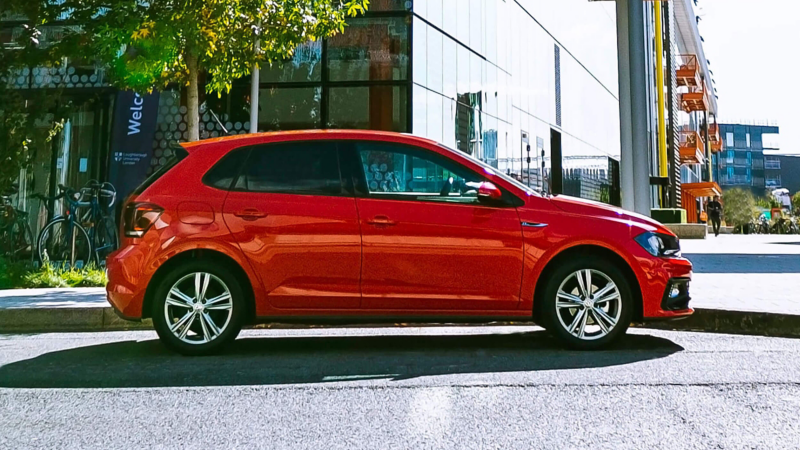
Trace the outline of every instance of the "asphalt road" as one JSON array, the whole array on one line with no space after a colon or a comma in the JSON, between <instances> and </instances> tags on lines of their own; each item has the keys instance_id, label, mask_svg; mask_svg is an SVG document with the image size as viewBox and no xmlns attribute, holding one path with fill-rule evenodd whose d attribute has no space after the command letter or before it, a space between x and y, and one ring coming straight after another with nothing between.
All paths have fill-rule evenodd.
<instances>
[{"instance_id":1,"label":"asphalt road","mask_svg":"<svg viewBox=\"0 0 800 450\"><path fill-rule=\"evenodd\" d=\"M548 448L800 448L800 340L636 330L617 350L589 353L563 351L536 328L439 328L247 331L228 355L191 359L166 352L150 332L0 336L0 448L118 448L135 447L380 449L467 448L513 449Z\"/></svg>"}]
</instances>

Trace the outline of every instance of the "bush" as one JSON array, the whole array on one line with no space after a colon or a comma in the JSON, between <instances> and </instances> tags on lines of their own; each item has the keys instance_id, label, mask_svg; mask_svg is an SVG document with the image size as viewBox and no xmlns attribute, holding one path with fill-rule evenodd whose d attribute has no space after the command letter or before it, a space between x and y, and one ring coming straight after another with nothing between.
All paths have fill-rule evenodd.
<instances>
[{"instance_id":1,"label":"bush","mask_svg":"<svg viewBox=\"0 0 800 450\"><path fill-rule=\"evenodd\" d=\"M4 258L0 257L0 289L9 289L21 286L23 276L31 269L29 265L22 263L13 263L5 260Z\"/></svg>"},{"instance_id":2,"label":"bush","mask_svg":"<svg viewBox=\"0 0 800 450\"><path fill-rule=\"evenodd\" d=\"M798 192L792 197L792 201L793 209L795 212L800 211L800 192Z\"/></svg>"},{"instance_id":3,"label":"bush","mask_svg":"<svg viewBox=\"0 0 800 450\"><path fill-rule=\"evenodd\" d=\"M56 267L47 262L37 269L25 263L9 263L0 257L0 289L27 288L53 288L76 287L104 287L107 283L107 277L105 271L92 265L79 269L71 269Z\"/></svg>"},{"instance_id":4,"label":"bush","mask_svg":"<svg viewBox=\"0 0 800 450\"><path fill-rule=\"evenodd\" d=\"M756 206L760 207L764 209L770 210L774 208L780 208L781 206L780 202L776 199L770 195L769 197L760 197L756 199Z\"/></svg>"},{"instance_id":5,"label":"bush","mask_svg":"<svg viewBox=\"0 0 800 450\"><path fill-rule=\"evenodd\" d=\"M758 211L756 207L756 201L753 195L749 190L736 189L732 189L723 193L724 211L725 222L730 226L741 227L750 222L756 215Z\"/></svg>"}]
</instances>

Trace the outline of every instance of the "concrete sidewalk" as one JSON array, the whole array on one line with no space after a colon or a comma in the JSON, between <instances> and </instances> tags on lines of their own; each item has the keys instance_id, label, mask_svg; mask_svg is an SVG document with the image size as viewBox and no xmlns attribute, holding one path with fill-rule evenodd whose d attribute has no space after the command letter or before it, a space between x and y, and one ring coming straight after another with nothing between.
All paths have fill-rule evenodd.
<instances>
[{"instance_id":1,"label":"concrete sidewalk","mask_svg":"<svg viewBox=\"0 0 800 450\"><path fill-rule=\"evenodd\" d=\"M149 321L140 323L121 320L114 312L107 301L104 288L67 288L63 289L24 289L0 291L0 333L21 332L94 331L138 329L151 327Z\"/></svg>"},{"instance_id":2,"label":"concrete sidewalk","mask_svg":"<svg viewBox=\"0 0 800 450\"><path fill-rule=\"evenodd\" d=\"M683 241L684 254L695 264L694 277L691 288L693 300L691 304L698 312L686 320L646 325L652 328L800 337L800 236L748 236L724 235L717 238L711 237L703 241ZM104 288L77 288L71 289L0 290L0 333L17 332L109 330L141 329L152 326L149 320L141 323L120 320L106 302Z\"/></svg>"}]
</instances>

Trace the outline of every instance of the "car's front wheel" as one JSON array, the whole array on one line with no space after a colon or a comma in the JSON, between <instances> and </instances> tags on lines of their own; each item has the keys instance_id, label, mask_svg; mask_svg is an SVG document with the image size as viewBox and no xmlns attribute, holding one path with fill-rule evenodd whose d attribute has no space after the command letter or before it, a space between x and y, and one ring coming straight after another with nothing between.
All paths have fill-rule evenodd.
<instances>
[{"instance_id":1,"label":"car's front wheel","mask_svg":"<svg viewBox=\"0 0 800 450\"><path fill-rule=\"evenodd\" d=\"M625 334L630 324L633 313L633 301L632 292L629 282L621 270L610 261L594 257L579 257L559 267L553 271L544 292L542 309L540 311L545 327L560 340L571 348L583 350L601 349L608 346Z\"/></svg>"},{"instance_id":2,"label":"car's front wheel","mask_svg":"<svg viewBox=\"0 0 800 450\"><path fill-rule=\"evenodd\" d=\"M186 355L201 355L214 353L233 341L241 330L245 309L243 292L235 275L225 267L205 261L195 261L176 267L162 279L154 295L152 315L154 327L163 343L170 349Z\"/></svg>"}]
</instances>

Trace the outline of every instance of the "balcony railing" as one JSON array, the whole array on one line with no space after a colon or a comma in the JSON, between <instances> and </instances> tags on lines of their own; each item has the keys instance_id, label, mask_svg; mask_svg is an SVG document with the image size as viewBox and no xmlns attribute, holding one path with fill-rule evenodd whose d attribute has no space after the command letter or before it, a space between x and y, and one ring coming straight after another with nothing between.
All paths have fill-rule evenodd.
<instances>
[{"instance_id":1,"label":"balcony railing","mask_svg":"<svg viewBox=\"0 0 800 450\"><path fill-rule=\"evenodd\" d=\"M709 107L709 104L704 85L703 87L694 88L690 88L690 91L679 95L681 95L681 106L684 111L688 113L699 111L707 111Z\"/></svg>"},{"instance_id":2,"label":"balcony railing","mask_svg":"<svg viewBox=\"0 0 800 450\"><path fill-rule=\"evenodd\" d=\"M682 130L680 133L680 159L682 164L702 164L704 160L703 141L700 135L696 131L690 130Z\"/></svg>"},{"instance_id":3,"label":"balcony railing","mask_svg":"<svg viewBox=\"0 0 800 450\"><path fill-rule=\"evenodd\" d=\"M765 183L766 187L772 187L774 188L779 187L782 185L780 176L776 177L770 177L765 179Z\"/></svg>"},{"instance_id":4,"label":"balcony railing","mask_svg":"<svg viewBox=\"0 0 800 450\"><path fill-rule=\"evenodd\" d=\"M716 153L722 150L723 144L720 136L720 132L718 124L714 123L709 125L709 140L711 144L711 150Z\"/></svg>"},{"instance_id":5,"label":"balcony railing","mask_svg":"<svg viewBox=\"0 0 800 450\"><path fill-rule=\"evenodd\" d=\"M686 86L692 88L696 88L700 87L702 82L700 76L697 55L680 55L681 63L676 72L677 82L678 86Z\"/></svg>"},{"instance_id":6,"label":"balcony railing","mask_svg":"<svg viewBox=\"0 0 800 450\"><path fill-rule=\"evenodd\" d=\"M739 175L729 176L724 174L720 176L720 184L725 185L751 185L751 180L749 176L743 175Z\"/></svg>"},{"instance_id":7,"label":"balcony railing","mask_svg":"<svg viewBox=\"0 0 800 450\"><path fill-rule=\"evenodd\" d=\"M778 159L764 159L764 168L767 169L781 169L781 161Z\"/></svg>"}]
</instances>

